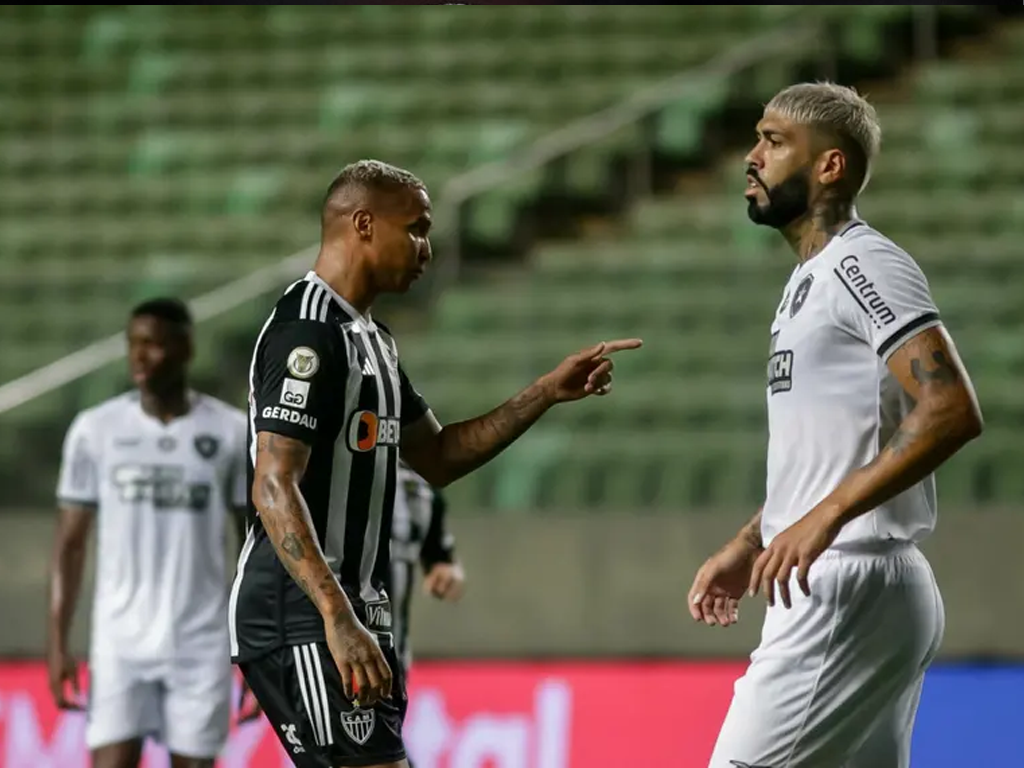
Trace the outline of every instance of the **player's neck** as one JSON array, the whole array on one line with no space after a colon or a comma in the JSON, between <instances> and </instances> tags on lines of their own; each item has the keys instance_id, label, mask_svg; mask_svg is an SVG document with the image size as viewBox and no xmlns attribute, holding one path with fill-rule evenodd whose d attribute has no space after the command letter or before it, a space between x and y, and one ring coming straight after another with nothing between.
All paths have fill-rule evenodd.
<instances>
[{"instance_id":1,"label":"player's neck","mask_svg":"<svg viewBox=\"0 0 1024 768\"><path fill-rule=\"evenodd\" d=\"M162 422L166 423L186 414L190 408L190 401L186 384L183 381L181 385L170 388L164 392L157 393L146 390L140 390L140 404L144 413Z\"/></svg>"},{"instance_id":2,"label":"player's neck","mask_svg":"<svg viewBox=\"0 0 1024 768\"><path fill-rule=\"evenodd\" d=\"M376 296L376 292L371 281L369 271L349 262L342 254L332 254L322 249L314 266L314 272L355 310L365 317L369 312Z\"/></svg>"},{"instance_id":3,"label":"player's neck","mask_svg":"<svg viewBox=\"0 0 1024 768\"><path fill-rule=\"evenodd\" d=\"M781 231L800 262L804 263L813 258L825 248L834 236L857 216L852 202L829 197L813 203L808 213L794 221Z\"/></svg>"}]
</instances>

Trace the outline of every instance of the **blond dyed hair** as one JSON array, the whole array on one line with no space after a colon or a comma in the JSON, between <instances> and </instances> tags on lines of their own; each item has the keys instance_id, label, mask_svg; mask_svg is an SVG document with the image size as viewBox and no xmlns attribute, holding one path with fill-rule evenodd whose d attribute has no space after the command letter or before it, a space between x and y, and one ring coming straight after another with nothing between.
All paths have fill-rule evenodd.
<instances>
[{"instance_id":1,"label":"blond dyed hair","mask_svg":"<svg viewBox=\"0 0 1024 768\"><path fill-rule=\"evenodd\" d=\"M866 187L881 146L881 127L874 107L853 88L826 81L791 85L777 93L765 107L765 112L772 111L789 120L806 125L835 139L854 166L851 170L861 178L855 194L859 194Z\"/></svg>"}]
</instances>

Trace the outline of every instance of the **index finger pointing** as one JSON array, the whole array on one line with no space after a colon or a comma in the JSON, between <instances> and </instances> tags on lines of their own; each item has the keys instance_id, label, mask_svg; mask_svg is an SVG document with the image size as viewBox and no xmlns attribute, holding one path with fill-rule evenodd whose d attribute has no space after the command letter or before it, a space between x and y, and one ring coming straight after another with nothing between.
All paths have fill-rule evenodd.
<instances>
[{"instance_id":1,"label":"index finger pointing","mask_svg":"<svg viewBox=\"0 0 1024 768\"><path fill-rule=\"evenodd\" d=\"M623 339L605 342L602 354L608 354L620 351L640 348L643 343L642 339L636 338L630 339Z\"/></svg>"}]
</instances>

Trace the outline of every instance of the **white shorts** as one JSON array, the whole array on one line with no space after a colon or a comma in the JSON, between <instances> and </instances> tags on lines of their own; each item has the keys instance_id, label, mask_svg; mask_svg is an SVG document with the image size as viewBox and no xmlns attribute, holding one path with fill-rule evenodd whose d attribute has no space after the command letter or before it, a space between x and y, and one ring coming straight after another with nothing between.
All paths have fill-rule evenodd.
<instances>
[{"instance_id":1,"label":"white shorts","mask_svg":"<svg viewBox=\"0 0 1024 768\"><path fill-rule=\"evenodd\" d=\"M791 582L792 608L786 610L776 596L776 605L767 611L760 643L745 674L735 683L734 696L710 762L710 768L909 768L912 731L925 671L936 654L944 632L944 606L929 563L917 546L901 543L878 555L828 551L810 568L810 598Z\"/></svg>"},{"instance_id":2,"label":"white shorts","mask_svg":"<svg viewBox=\"0 0 1024 768\"><path fill-rule=\"evenodd\" d=\"M165 745L171 754L196 758L213 758L219 754L227 740L231 710L232 668L226 653L223 659L148 661L138 661L108 656L90 659L86 741L90 749L134 739L150 737Z\"/></svg>"}]
</instances>

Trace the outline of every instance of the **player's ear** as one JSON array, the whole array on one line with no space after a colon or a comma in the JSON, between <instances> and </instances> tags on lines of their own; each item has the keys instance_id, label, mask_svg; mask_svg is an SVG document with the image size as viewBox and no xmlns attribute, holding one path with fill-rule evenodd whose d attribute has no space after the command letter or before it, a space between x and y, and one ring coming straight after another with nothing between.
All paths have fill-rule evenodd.
<instances>
[{"instance_id":1,"label":"player's ear","mask_svg":"<svg viewBox=\"0 0 1024 768\"><path fill-rule=\"evenodd\" d=\"M373 218L371 212L361 209L354 212L352 219L354 229L361 239L368 240L372 238L373 230Z\"/></svg>"},{"instance_id":2,"label":"player's ear","mask_svg":"<svg viewBox=\"0 0 1024 768\"><path fill-rule=\"evenodd\" d=\"M818 161L818 178L822 186L827 186L835 184L841 181L845 177L846 171L846 160L842 151L836 148L832 148L824 151L821 155Z\"/></svg>"}]
</instances>

